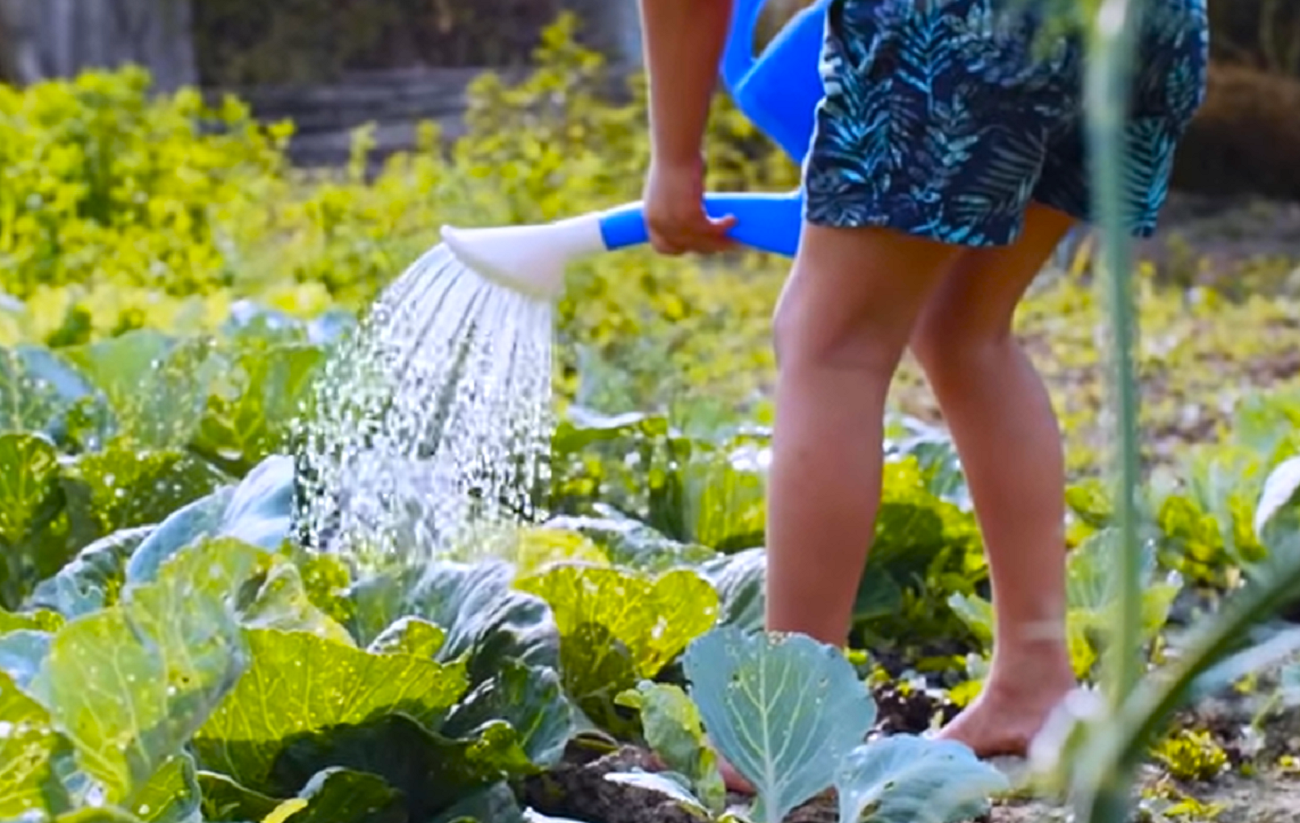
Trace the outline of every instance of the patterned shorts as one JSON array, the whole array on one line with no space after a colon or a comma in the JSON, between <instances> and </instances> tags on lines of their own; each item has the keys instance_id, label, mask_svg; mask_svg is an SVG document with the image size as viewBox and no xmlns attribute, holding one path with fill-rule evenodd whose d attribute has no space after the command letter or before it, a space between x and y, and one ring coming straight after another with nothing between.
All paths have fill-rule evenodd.
<instances>
[{"instance_id":1,"label":"patterned shorts","mask_svg":"<svg viewBox=\"0 0 1300 823\"><path fill-rule=\"evenodd\" d=\"M1007 245L1019 236L1026 207L1033 200L1088 221L1091 208L1082 93L1084 47L1078 35L1039 37L1041 14L1017 0L831 0L821 67L826 95L817 112L816 129L804 170L805 218L813 224L841 227L884 226L945 242L972 246ZM1127 128L1126 219L1134 235L1150 236L1166 196L1175 147L1205 96L1208 37L1206 0L1151 0L1145 13Z\"/></svg>"}]
</instances>

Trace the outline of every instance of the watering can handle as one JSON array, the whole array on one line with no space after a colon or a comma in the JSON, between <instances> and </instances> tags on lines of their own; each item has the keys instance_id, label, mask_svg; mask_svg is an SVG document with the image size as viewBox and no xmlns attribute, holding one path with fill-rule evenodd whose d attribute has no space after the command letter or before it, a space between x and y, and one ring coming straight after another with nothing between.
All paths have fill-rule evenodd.
<instances>
[{"instance_id":1,"label":"watering can handle","mask_svg":"<svg viewBox=\"0 0 1300 823\"><path fill-rule=\"evenodd\" d=\"M802 224L802 194L800 190L787 193L753 192L709 193L703 198L706 213L715 218L731 215L736 218L736 224L728 233L729 238L752 248L793 258L798 248ZM648 243L649 237L642 203L638 202L616 208L598 215L601 238L606 250L612 251Z\"/></svg>"},{"instance_id":2,"label":"watering can handle","mask_svg":"<svg viewBox=\"0 0 1300 823\"><path fill-rule=\"evenodd\" d=\"M733 93L742 83L754 64L755 60L753 41L759 18L767 0L735 0L729 34L725 45L721 63L721 74L726 85Z\"/></svg>"}]
</instances>

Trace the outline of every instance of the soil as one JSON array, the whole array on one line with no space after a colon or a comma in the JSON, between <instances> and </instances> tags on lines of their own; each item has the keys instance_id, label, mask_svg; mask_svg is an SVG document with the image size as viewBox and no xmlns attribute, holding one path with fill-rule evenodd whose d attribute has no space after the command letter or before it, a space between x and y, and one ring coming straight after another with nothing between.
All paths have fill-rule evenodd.
<instances>
[{"instance_id":1,"label":"soil","mask_svg":"<svg viewBox=\"0 0 1300 823\"><path fill-rule=\"evenodd\" d=\"M604 780L605 774L632 769L652 770L650 754L634 747L626 747L588 763L578 757L543 776L530 780L525 788L525 802L541 814L591 823L698 823L702 822L657 792ZM1209 783L1174 786L1176 792L1221 807L1213 823L1294 823L1300 810L1300 776L1275 774L1247 779L1232 774ZM1033 799L1010 799L996 802L989 815L974 823L1069 823L1069 811L1059 804ZM790 813L784 823L839 823L834 798L830 791ZM1148 792L1171 782L1152 769L1141 781L1141 787ZM1018 761L1004 760L997 764L1015 780L1020 769ZM737 794L728 798L731 805L743 805L747 800ZM1187 817L1188 823L1201 823L1205 817ZM1133 821L1143 821L1142 815L1136 813ZM1154 818L1152 823L1158 823L1167 818Z\"/></svg>"}]
</instances>

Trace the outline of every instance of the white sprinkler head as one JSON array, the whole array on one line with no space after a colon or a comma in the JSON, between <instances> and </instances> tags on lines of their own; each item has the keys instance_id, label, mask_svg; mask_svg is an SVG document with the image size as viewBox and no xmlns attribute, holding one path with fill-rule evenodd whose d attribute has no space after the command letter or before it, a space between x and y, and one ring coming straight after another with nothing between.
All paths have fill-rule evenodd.
<instances>
[{"instance_id":1,"label":"white sprinkler head","mask_svg":"<svg viewBox=\"0 0 1300 823\"><path fill-rule=\"evenodd\" d=\"M574 259L606 250L598 215L585 216L546 224L465 229L448 226L442 228L442 240L461 262L485 278L533 297L552 302L559 299L564 290L567 265Z\"/></svg>"}]
</instances>

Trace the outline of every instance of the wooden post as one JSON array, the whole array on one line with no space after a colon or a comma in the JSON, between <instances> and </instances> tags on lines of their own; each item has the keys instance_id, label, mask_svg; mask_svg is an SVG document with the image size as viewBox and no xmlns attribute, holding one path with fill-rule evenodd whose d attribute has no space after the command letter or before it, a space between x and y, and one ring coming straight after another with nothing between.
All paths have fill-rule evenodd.
<instances>
[{"instance_id":1,"label":"wooden post","mask_svg":"<svg viewBox=\"0 0 1300 823\"><path fill-rule=\"evenodd\" d=\"M0 59L0 71L16 83L27 84L55 77L71 77L89 68L117 68L127 64L141 65L152 73L157 90L169 91L198 82L191 28L190 0L0 0L0 42L5 57Z\"/></svg>"}]
</instances>

